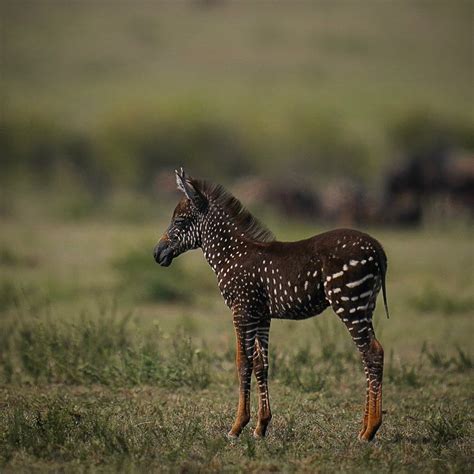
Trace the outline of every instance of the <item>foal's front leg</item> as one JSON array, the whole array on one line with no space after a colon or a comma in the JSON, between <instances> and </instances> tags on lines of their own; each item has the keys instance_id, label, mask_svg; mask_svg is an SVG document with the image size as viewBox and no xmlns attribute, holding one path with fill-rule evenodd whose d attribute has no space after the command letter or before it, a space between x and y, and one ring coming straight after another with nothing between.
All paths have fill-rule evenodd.
<instances>
[{"instance_id":1,"label":"foal's front leg","mask_svg":"<svg viewBox=\"0 0 474 474\"><path fill-rule=\"evenodd\" d=\"M234 314L234 324L236 335L236 362L239 380L239 399L236 418L228 436L232 438L238 437L243 429L250 420L250 398L251 378L253 367L253 355L256 336L258 325L258 321L241 314Z\"/></svg>"}]
</instances>

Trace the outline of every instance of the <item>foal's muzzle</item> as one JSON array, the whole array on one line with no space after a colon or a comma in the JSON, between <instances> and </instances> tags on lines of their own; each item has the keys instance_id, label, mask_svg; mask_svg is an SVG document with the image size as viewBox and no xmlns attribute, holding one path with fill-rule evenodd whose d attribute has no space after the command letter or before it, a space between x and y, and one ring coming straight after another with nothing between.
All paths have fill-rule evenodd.
<instances>
[{"instance_id":1,"label":"foal's muzzle","mask_svg":"<svg viewBox=\"0 0 474 474\"><path fill-rule=\"evenodd\" d=\"M156 262L162 266L166 267L170 265L174 257L173 250L169 245L168 241L161 241L154 247L154 257Z\"/></svg>"}]
</instances>

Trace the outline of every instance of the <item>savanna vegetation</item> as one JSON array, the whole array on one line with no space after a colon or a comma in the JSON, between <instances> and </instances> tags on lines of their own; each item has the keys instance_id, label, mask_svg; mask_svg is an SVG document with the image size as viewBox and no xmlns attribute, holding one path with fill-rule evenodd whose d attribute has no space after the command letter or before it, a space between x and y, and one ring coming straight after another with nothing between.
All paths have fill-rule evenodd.
<instances>
[{"instance_id":1,"label":"savanna vegetation","mask_svg":"<svg viewBox=\"0 0 474 474\"><path fill-rule=\"evenodd\" d=\"M401 156L447 142L453 150L473 150L473 142L471 8L470 2L374 2L260 3L222 2L117 2L5 2L0 2L3 37L1 89L0 178L0 471L5 472L143 472L267 472L473 472L473 357L474 257L472 249L472 222L434 220L415 230L365 228L384 244L389 260L387 283L391 318L387 321L381 304L375 315L376 332L385 350L384 423L373 444L357 442L365 393L365 380L359 356L343 324L328 310L317 318L301 322L273 321L271 333L270 392L274 417L266 440L254 440L249 426L235 443L226 438L238 399L231 315L220 297L213 274L197 250L179 258L167 270L154 264L152 248L166 227L174 204L158 176L182 164L194 175L231 184L239 176L304 177L314 186L343 174L376 189L381 173ZM326 223L283 218L262 205L256 211L281 240L298 239L326 229Z\"/></svg>"},{"instance_id":2,"label":"savanna vegetation","mask_svg":"<svg viewBox=\"0 0 474 474\"><path fill-rule=\"evenodd\" d=\"M374 444L361 445L356 439L365 392L362 366L345 327L329 310L316 319L298 322L275 321L272 328L270 386L275 416L267 440L255 441L248 428L237 443L225 439L233 415L237 394L231 314L220 298L212 273L198 251L179 257L168 270L157 266L152 259L153 243L166 222L163 213L150 209L150 218L143 222L89 218L65 222L47 213L32 219L30 205L24 213L2 220L0 303L1 312L0 371L1 388L0 443L1 462L6 470L57 469L234 471L247 470L321 471L334 470L398 471L405 470L468 472L472 466L472 324L473 264L470 230L372 231L385 244L390 263L388 282L391 319L387 320L381 307L376 310L376 329L386 352L384 424ZM308 224L295 222L274 229L281 238L291 239L321 230Z\"/></svg>"}]
</instances>

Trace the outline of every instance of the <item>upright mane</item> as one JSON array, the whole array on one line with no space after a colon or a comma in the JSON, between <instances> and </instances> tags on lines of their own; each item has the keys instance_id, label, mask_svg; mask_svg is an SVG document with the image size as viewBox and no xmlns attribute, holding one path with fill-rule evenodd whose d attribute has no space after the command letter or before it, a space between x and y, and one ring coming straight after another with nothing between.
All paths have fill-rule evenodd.
<instances>
[{"instance_id":1,"label":"upright mane","mask_svg":"<svg viewBox=\"0 0 474 474\"><path fill-rule=\"evenodd\" d=\"M248 211L236 197L235 197L221 185L210 183L206 181L192 179L192 182L200 192L206 196L210 201L220 207L229 217L232 221L244 235L248 239L258 242L270 242L275 240L275 237L271 231Z\"/></svg>"}]
</instances>

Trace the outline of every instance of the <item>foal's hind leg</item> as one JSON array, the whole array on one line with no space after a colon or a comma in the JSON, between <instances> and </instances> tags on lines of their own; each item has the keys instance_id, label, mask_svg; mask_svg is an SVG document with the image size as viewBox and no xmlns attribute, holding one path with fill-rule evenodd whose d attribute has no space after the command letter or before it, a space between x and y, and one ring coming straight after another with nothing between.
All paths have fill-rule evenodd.
<instances>
[{"instance_id":1,"label":"foal's hind leg","mask_svg":"<svg viewBox=\"0 0 474 474\"><path fill-rule=\"evenodd\" d=\"M334 310L346 325L361 354L367 381L366 401L363 419L363 425L359 435L359 439L370 441L375 435L382 422L382 389L383 367L383 348L376 338L372 324L372 314L375 307L375 299L379 288L376 284L372 289L362 288L356 295L342 285L338 287L332 285L326 290Z\"/></svg>"},{"instance_id":2,"label":"foal's hind leg","mask_svg":"<svg viewBox=\"0 0 474 474\"><path fill-rule=\"evenodd\" d=\"M366 401L363 419L363 425L359 435L359 439L368 441L372 440L376 433L382 422L382 389L383 367L383 348L375 336L370 317L365 316L359 319L344 321L350 332L352 337L358 348L361 354L367 381Z\"/></svg>"},{"instance_id":3,"label":"foal's hind leg","mask_svg":"<svg viewBox=\"0 0 474 474\"><path fill-rule=\"evenodd\" d=\"M368 441L372 440L376 433L382 422L382 388L383 366L383 349L381 345L374 336L368 345L361 349L364 365L366 369L368 388L363 428L359 434L359 439Z\"/></svg>"}]
</instances>

